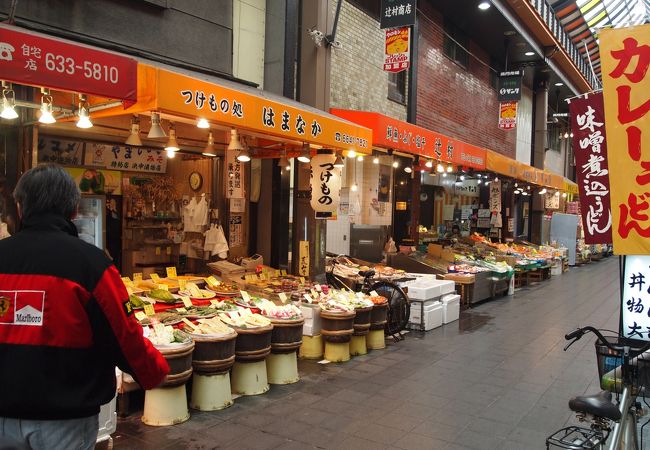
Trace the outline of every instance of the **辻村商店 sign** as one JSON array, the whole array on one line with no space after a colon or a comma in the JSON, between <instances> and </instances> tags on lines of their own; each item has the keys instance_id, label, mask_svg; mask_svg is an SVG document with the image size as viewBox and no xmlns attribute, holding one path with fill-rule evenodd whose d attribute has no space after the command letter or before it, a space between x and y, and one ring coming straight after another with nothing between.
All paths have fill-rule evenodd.
<instances>
[{"instance_id":1,"label":"\u8fbb\u6751\u5546\u5e97 sign","mask_svg":"<svg viewBox=\"0 0 650 450\"><path fill-rule=\"evenodd\" d=\"M381 0L380 7L380 29L393 28L405 26L410 26L415 24L416 10L416 0Z\"/></svg>"},{"instance_id":2,"label":"\u8fbb\u6751\u5546\u5e97 sign","mask_svg":"<svg viewBox=\"0 0 650 450\"><path fill-rule=\"evenodd\" d=\"M650 75L648 71L650 63L650 24L633 27L616 29L603 29L600 33L603 85L607 137L610 159L617 163L609 165L612 220L612 238L615 253L623 255L650 254Z\"/></svg>"},{"instance_id":3,"label":"\u8fbb\u6751\u5546\u5e97 sign","mask_svg":"<svg viewBox=\"0 0 650 450\"><path fill-rule=\"evenodd\" d=\"M124 100L128 103L134 103L137 99L137 61L132 58L74 43L47 37L24 31L8 25L0 25L0 78L5 81L93 95L101 97Z\"/></svg>"}]
</instances>

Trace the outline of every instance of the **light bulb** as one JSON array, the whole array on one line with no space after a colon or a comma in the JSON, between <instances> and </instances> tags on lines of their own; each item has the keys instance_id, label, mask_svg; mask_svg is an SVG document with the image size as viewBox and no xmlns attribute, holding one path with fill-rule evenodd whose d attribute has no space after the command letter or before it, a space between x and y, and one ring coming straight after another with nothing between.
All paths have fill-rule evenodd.
<instances>
[{"instance_id":1,"label":"light bulb","mask_svg":"<svg viewBox=\"0 0 650 450\"><path fill-rule=\"evenodd\" d=\"M397 168L399 167L399 163L398 161L394 161L392 164L393 168Z\"/></svg>"},{"instance_id":2,"label":"light bulb","mask_svg":"<svg viewBox=\"0 0 650 450\"><path fill-rule=\"evenodd\" d=\"M465 176L464 175L460 175L460 180L463 181L465 180Z\"/></svg>"},{"instance_id":3,"label":"light bulb","mask_svg":"<svg viewBox=\"0 0 650 450\"><path fill-rule=\"evenodd\" d=\"M496 182L500 181L499 180L498 176L495 176L494 181Z\"/></svg>"},{"instance_id":4,"label":"light bulb","mask_svg":"<svg viewBox=\"0 0 650 450\"><path fill-rule=\"evenodd\" d=\"M1 114L0 112L0 117L4 119L10 120L18 118L18 114L15 110L15 102L14 91L8 89L3 91L3 108Z\"/></svg>"},{"instance_id":5,"label":"light bulb","mask_svg":"<svg viewBox=\"0 0 650 450\"><path fill-rule=\"evenodd\" d=\"M411 166L405 166L404 168L404 172L408 173L412 173L412 169Z\"/></svg>"},{"instance_id":6,"label":"light bulb","mask_svg":"<svg viewBox=\"0 0 650 450\"><path fill-rule=\"evenodd\" d=\"M166 154L169 159L173 159L175 156L176 152L172 150L166 150Z\"/></svg>"},{"instance_id":7,"label":"light bulb","mask_svg":"<svg viewBox=\"0 0 650 450\"><path fill-rule=\"evenodd\" d=\"M358 186L356 182L352 184L351 188L350 188L352 192L356 192L358 190Z\"/></svg>"},{"instance_id":8,"label":"light bulb","mask_svg":"<svg viewBox=\"0 0 650 450\"><path fill-rule=\"evenodd\" d=\"M485 10L489 9L491 5L490 4L488 1L483 1L479 3L478 8L481 10Z\"/></svg>"},{"instance_id":9,"label":"light bulb","mask_svg":"<svg viewBox=\"0 0 650 450\"><path fill-rule=\"evenodd\" d=\"M362 162L364 159L363 155L359 155L357 158L357 161Z\"/></svg>"},{"instance_id":10,"label":"light bulb","mask_svg":"<svg viewBox=\"0 0 650 450\"><path fill-rule=\"evenodd\" d=\"M91 128L93 125L90 119L89 114L87 107L88 106L80 106L78 114L78 120L76 124L77 128L82 128L84 129Z\"/></svg>"},{"instance_id":11,"label":"light bulb","mask_svg":"<svg viewBox=\"0 0 650 450\"><path fill-rule=\"evenodd\" d=\"M437 172L441 173L446 171L445 170L444 166L440 163L438 163L436 167Z\"/></svg>"},{"instance_id":12,"label":"light bulb","mask_svg":"<svg viewBox=\"0 0 650 450\"><path fill-rule=\"evenodd\" d=\"M569 133L567 132L564 133L564 137L566 140L569 136Z\"/></svg>"},{"instance_id":13,"label":"light bulb","mask_svg":"<svg viewBox=\"0 0 650 450\"><path fill-rule=\"evenodd\" d=\"M442 176L444 178L448 177L447 176L447 173L443 173Z\"/></svg>"},{"instance_id":14,"label":"light bulb","mask_svg":"<svg viewBox=\"0 0 650 450\"><path fill-rule=\"evenodd\" d=\"M211 127L210 126L207 120L203 118L199 119L196 126L199 128L203 129L207 129Z\"/></svg>"},{"instance_id":15,"label":"light bulb","mask_svg":"<svg viewBox=\"0 0 650 450\"><path fill-rule=\"evenodd\" d=\"M38 120L40 123L47 124L51 124L56 122L56 120L53 116L52 109L52 105L51 101L42 100L41 109L41 115Z\"/></svg>"},{"instance_id":16,"label":"light bulb","mask_svg":"<svg viewBox=\"0 0 650 450\"><path fill-rule=\"evenodd\" d=\"M453 167L450 163L450 165L448 165L446 170L448 173L452 173L453 171Z\"/></svg>"},{"instance_id":17,"label":"light bulb","mask_svg":"<svg viewBox=\"0 0 650 450\"><path fill-rule=\"evenodd\" d=\"M428 168L432 168L433 166L433 161L429 159L425 164L426 167Z\"/></svg>"},{"instance_id":18,"label":"light bulb","mask_svg":"<svg viewBox=\"0 0 650 450\"><path fill-rule=\"evenodd\" d=\"M562 194L562 198L567 198L568 194L565 192L563 193Z\"/></svg>"},{"instance_id":19,"label":"light bulb","mask_svg":"<svg viewBox=\"0 0 650 450\"><path fill-rule=\"evenodd\" d=\"M538 192L540 193L538 194L542 195L546 193L547 192L546 188L544 188Z\"/></svg>"},{"instance_id":20,"label":"light bulb","mask_svg":"<svg viewBox=\"0 0 650 450\"><path fill-rule=\"evenodd\" d=\"M353 150L349 150L347 155L349 158L353 158L357 156L355 151Z\"/></svg>"},{"instance_id":21,"label":"light bulb","mask_svg":"<svg viewBox=\"0 0 650 450\"><path fill-rule=\"evenodd\" d=\"M373 164L379 164L379 159L378 157L374 157L373 160Z\"/></svg>"}]
</instances>

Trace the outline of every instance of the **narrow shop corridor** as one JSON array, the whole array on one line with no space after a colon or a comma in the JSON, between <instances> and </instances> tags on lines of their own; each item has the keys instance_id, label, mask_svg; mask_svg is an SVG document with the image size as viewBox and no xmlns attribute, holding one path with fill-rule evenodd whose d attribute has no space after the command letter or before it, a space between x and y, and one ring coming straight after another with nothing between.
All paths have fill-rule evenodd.
<instances>
[{"instance_id":1,"label":"narrow shop corridor","mask_svg":"<svg viewBox=\"0 0 650 450\"><path fill-rule=\"evenodd\" d=\"M581 324L616 330L618 317L618 258L612 257L570 271L549 281L517 291L515 297L504 297L481 305L462 313L461 320L425 334L409 333L404 341L343 364L300 363L301 382L287 386L273 386L268 394L256 397L238 398L230 409L211 413L192 412L191 420L178 426L159 428L143 426L137 413L119 423L115 437L115 448L168 448L181 449L238 448L257 449L268 448L291 449L316 448L376 449L389 448L416 449L542 449L547 435L572 419L566 403L571 395L598 391L593 339L588 335L566 352L562 351L565 333Z\"/></svg>"}]
</instances>

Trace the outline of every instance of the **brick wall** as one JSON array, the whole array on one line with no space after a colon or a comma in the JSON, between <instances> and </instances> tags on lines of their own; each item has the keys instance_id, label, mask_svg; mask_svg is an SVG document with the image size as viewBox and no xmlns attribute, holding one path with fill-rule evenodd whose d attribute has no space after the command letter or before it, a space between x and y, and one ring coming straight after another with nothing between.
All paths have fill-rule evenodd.
<instances>
[{"instance_id":1,"label":"brick wall","mask_svg":"<svg viewBox=\"0 0 650 450\"><path fill-rule=\"evenodd\" d=\"M388 75L383 70L382 63L384 55L385 31L379 29L379 22L346 1L343 1L340 14L336 39L342 43L343 49L332 49L330 82L331 86L330 107L356 110L375 111L400 120L406 120L406 106L388 99ZM333 13L336 7L336 2L330 2Z\"/></svg>"},{"instance_id":2,"label":"brick wall","mask_svg":"<svg viewBox=\"0 0 650 450\"><path fill-rule=\"evenodd\" d=\"M419 13L418 78L417 97L417 125L439 132L474 145L485 147L515 159L516 135L513 131L506 132L498 129L498 104L495 90L490 86L489 69L471 56L467 70L458 65L443 54L443 19L440 13L436 11L426 2L422 2L418 5L425 17ZM475 43L471 41L469 51L488 64L491 57Z\"/></svg>"}]
</instances>

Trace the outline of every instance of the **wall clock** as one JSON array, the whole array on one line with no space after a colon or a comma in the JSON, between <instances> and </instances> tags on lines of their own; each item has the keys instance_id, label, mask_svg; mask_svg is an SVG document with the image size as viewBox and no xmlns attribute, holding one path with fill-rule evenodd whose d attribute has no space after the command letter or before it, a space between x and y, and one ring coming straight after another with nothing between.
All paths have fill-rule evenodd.
<instances>
[{"instance_id":1,"label":"wall clock","mask_svg":"<svg viewBox=\"0 0 650 450\"><path fill-rule=\"evenodd\" d=\"M202 175L198 172L195 171L190 174L189 179L189 183L192 190L197 191L201 189L203 180Z\"/></svg>"}]
</instances>

